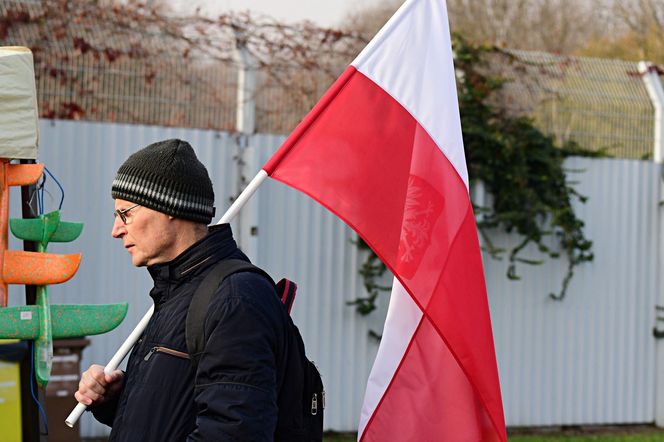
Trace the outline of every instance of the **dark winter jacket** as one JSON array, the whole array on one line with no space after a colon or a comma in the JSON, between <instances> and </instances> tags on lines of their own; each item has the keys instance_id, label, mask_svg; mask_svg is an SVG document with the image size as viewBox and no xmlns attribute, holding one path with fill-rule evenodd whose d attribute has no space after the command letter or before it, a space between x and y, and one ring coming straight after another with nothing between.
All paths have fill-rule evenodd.
<instances>
[{"instance_id":1,"label":"dark winter jacket","mask_svg":"<svg viewBox=\"0 0 664 442\"><path fill-rule=\"evenodd\" d=\"M123 390L117 399L92 409L97 420L112 426L110 441L264 441L273 440L278 415L277 397L286 369L288 317L270 282L259 274L246 272L233 274L222 282L210 305L205 322L205 349L195 373L187 354L185 339L185 320L191 297L200 282L219 260L231 258L248 259L237 247L228 224L212 228L205 238L193 245L171 262L148 267L155 285L150 293L155 305L154 315L133 350L128 362Z\"/></svg>"}]
</instances>

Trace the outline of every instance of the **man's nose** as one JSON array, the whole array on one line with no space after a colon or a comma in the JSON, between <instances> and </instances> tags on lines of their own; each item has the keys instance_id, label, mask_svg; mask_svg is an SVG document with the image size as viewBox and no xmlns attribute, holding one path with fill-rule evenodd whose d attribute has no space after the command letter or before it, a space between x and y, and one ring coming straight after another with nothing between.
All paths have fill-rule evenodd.
<instances>
[{"instance_id":1,"label":"man's nose","mask_svg":"<svg viewBox=\"0 0 664 442\"><path fill-rule=\"evenodd\" d=\"M121 238L126 232L126 227L125 225L119 216L115 216L114 223L112 229L111 234L113 238Z\"/></svg>"}]
</instances>

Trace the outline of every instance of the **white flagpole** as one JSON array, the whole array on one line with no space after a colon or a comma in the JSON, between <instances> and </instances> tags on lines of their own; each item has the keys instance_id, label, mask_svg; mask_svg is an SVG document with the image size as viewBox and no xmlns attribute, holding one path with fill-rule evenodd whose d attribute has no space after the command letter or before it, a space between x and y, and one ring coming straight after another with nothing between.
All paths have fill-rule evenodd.
<instances>
[{"instance_id":1,"label":"white flagpole","mask_svg":"<svg viewBox=\"0 0 664 442\"><path fill-rule=\"evenodd\" d=\"M118 368L118 367L142 334L150 319L154 311L154 305L152 305L134 329L104 368L104 373L109 374ZM217 224L229 223L237 214L268 176L264 170L260 170L245 189L241 193L226 212L220 219ZM87 408L85 404L79 403L72 411L65 421L66 426L73 427L83 413Z\"/></svg>"},{"instance_id":2,"label":"white flagpole","mask_svg":"<svg viewBox=\"0 0 664 442\"><path fill-rule=\"evenodd\" d=\"M262 168L247 186L240 194L226 212L220 219L217 224L229 223L237 214L267 177L269 175Z\"/></svg>"}]
</instances>

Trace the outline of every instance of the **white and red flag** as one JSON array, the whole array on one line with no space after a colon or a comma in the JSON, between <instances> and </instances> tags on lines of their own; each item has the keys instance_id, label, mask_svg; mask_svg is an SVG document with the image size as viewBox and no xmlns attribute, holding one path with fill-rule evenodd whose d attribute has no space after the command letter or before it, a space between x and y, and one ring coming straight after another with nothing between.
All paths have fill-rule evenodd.
<instances>
[{"instance_id":1,"label":"white and red flag","mask_svg":"<svg viewBox=\"0 0 664 442\"><path fill-rule=\"evenodd\" d=\"M408 0L351 64L263 168L268 175L307 194L341 218L359 234L396 276L381 345L367 387L358 436L363 441L506 441L503 411L481 258L474 216L469 196L468 179L460 123L448 19L444 0Z\"/></svg>"}]
</instances>

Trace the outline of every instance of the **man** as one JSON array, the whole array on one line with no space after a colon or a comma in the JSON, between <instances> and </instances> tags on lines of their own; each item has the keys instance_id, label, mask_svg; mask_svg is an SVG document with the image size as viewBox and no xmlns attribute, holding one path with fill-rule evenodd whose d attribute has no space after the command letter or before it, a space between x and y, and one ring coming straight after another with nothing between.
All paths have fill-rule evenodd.
<instances>
[{"instance_id":1,"label":"man","mask_svg":"<svg viewBox=\"0 0 664 442\"><path fill-rule=\"evenodd\" d=\"M199 161L190 145L182 140L168 140L152 144L130 156L120 168L112 185L116 216L111 235L121 240L135 266L146 266L155 284L150 294L155 304L154 313L142 336L134 347L125 372L119 370L104 376L103 367L94 365L84 372L75 395L77 400L87 405L98 420L112 427L110 441L170 441L193 440L216 441L265 441L274 439L282 397L289 392L280 391L287 371L288 337L288 316L268 279L256 273L244 272L233 274L221 282L209 306L204 327L205 348L196 367L190 362L185 339L185 320L192 295L201 281L219 261L230 258L249 260L236 246L229 224L207 228L214 214L214 192L206 169Z\"/></svg>"}]
</instances>

